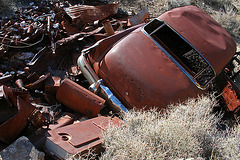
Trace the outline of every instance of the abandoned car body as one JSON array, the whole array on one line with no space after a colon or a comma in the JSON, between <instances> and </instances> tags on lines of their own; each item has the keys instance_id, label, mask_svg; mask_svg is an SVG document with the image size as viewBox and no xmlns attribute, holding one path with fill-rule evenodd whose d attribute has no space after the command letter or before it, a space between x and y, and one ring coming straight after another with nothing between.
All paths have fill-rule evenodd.
<instances>
[{"instance_id":1,"label":"abandoned car body","mask_svg":"<svg viewBox=\"0 0 240 160\"><path fill-rule=\"evenodd\" d=\"M98 154L103 151L103 134L110 123L122 127L128 122L123 120L112 111L120 111L127 112L130 108L147 109L152 107L165 108L168 104L183 101L189 97L194 97L208 91L219 78L221 83L220 91L229 111L240 114L240 103L239 99L240 91L232 81L235 77L232 73L233 69L233 62L236 46L230 35L216 22L212 18L195 6L187 6L169 11L148 23L135 26L104 39L107 35L103 32L103 26L92 26L91 33L77 33L67 37L60 39L56 42L52 41L38 52L26 66L23 75L11 75L4 76L1 82L11 79L15 82L15 88L12 84L0 86L1 100L2 106L0 112L0 149L11 143L21 135L28 135L29 140L39 149L57 159L78 159L90 150L94 150ZM70 49L67 53L77 52L70 56L70 62L76 62L76 57L79 57L78 64L82 72L78 70L76 64L63 64L66 55L63 48L67 46L78 48ZM94 45L80 52L84 46L88 44L87 40L92 41L101 29L100 40ZM63 66L71 70L65 73L55 73ZM110 20L106 19L102 23L114 26ZM73 17L73 21L80 21ZM86 84L86 78L90 84ZM50 17L46 20L50 22ZM45 106L43 102L50 106Z\"/></svg>"},{"instance_id":2,"label":"abandoned car body","mask_svg":"<svg viewBox=\"0 0 240 160\"><path fill-rule=\"evenodd\" d=\"M122 103L117 100L115 107L121 109L123 105L129 108L137 107L137 109L155 107L162 108L171 103L177 103L190 97L194 97L207 91L209 84L222 70L232 58L236 51L236 46L232 37L214 20L208 15L200 9L194 6L187 6L171 10L163 14L159 17L144 25L139 25L97 42L95 45L83 51L78 60L78 64L84 75L91 85L90 87L95 93L99 87L102 90L100 79L105 83L115 95L113 99L116 100L116 96ZM107 101L114 103L109 97Z\"/></svg>"}]
</instances>

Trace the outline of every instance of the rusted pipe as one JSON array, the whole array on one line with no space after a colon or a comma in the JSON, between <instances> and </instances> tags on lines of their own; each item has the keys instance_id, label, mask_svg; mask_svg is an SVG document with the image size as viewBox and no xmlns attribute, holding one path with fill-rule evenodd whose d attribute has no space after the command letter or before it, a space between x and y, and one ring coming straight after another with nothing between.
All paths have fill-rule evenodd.
<instances>
[{"instance_id":1,"label":"rusted pipe","mask_svg":"<svg viewBox=\"0 0 240 160\"><path fill-rule=\"evenodd\" d=\"M16 86L21 89L26 91L28 89L24 88L24 85L22 79L17 79L15 82Z\"/></svg>"},{"instance_id":2,"label":"rusted pipe","mask_svg":"<svg viewBox=\"0 0 240 160\"><path fill-rule=\"evenodd\" d=\"M89 64L85 56L87 56L88 53L95 49L98 45L98 43L95 44L95 45L85 50L83 50L81 55L78 59L77 63L84 76L88 81L90 84L90 89L93 93L98 94L103 98L105 99L107 103L114 111L118 112L122 112L122 111L126 113L128 112L124 105L119 101L117 97L115 97L109 88L104 85L103 84L102 80L98 78L98 77L94 71Z\"/></svg>"},{"instance_id":3,"label":"rusted pipe","mask_svg":"<svg viewBox=\"0 0 240 160\"><path fill-rule=\"evenodd\" d=\"M49 92L55 94L56 94L58 89L60 86L61 78L59 77L50 77L46 79L45 84L45 92Z\"/></svg>"},{"instance_id":4,"label":"rusted pipe","mask_svg":"<svg viewBox=\"0 0 240 160\"><path fill-rule=\"evenodd\" d=\"M59 88L56 96L57 100L73 110L89 117L96 117L102 108L105 102L105 100L86 89L74 82L69 79L65 79Z\"/></svg>"},{"instance_id":5,"label":"rusted pipe","mask_svg":"<svg viewBox=\"0 0 240 160\"><path fill-rule=\"evenodd\" d=\"M110 36L114 34L114 32L111 22L108 20L104 20L102 23L103 26L108 36Z\"/></svg>"}]
</instances>

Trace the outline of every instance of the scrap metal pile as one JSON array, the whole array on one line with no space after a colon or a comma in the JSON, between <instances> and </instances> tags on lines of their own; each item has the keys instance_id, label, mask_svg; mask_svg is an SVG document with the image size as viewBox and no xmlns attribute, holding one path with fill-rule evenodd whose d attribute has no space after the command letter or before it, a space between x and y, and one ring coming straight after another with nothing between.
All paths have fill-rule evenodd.
<instances>
[{"instance_id":1,"label":"scrap metal pile","mask_svg":"<svg viewBox=\"0 0 240 160\"><path fill-rule=\"evenodd\" d=\"M17 12L13 17L0 19L1 24L0 33L0 157L14 159L28 156L26 152L21 152L22 148L35 153L28 155L33 159L48 159L52 158L61 159L78 159L82 156L89 156L89 153L99 154L103 150L102 143L102 135L110 123L123 127L126 122L122 121L116 113L123 112L128 112L126 108L147 109L154 106L161 110L169 104L185 100L189 97L195 97L210 90L223 92L222 100L225 105L225 110L232 112L239 121L239 99L240 91L234 82L240 72L233 72L235 67L231 60L232 58L240 65L236 52L236 45L233 39L220 25L204 12L195 6L188 6L171 10L146 24L141 23L148 20L149 14L146 8L132 16L118 8L118 4L107 4L100 1L91 1L79 3L72 1L61 1L37 0L29 4L29 6Z\"/></svg>"},{"instance_id":2,"label":"scrap metal pile","mask_svg":"<svg viewBox=\"0 0 240 160\"><path fill-rule=\"evenodd\" d=\"M81 50L88 47L101 39L105 38L131 26L128 16L125 12L118 10L118 4L106 4L102 2L90 1L83 4L77 4L71 1L60 1L37 0L29 4L29 6L15 13L13 17L0 19L1 26L0 31L0 107L0 145L1 155L4 159L4 153L11 157L6 147L11 144L18 144L18 140L14 143L16 139L22 136L26 136L38 149L47 153L46 157L55 157L67 159L74 155L79 156L85 153L89 149L96 150L98 154L101 150L101 137L103 132L109 121L120 124L122 123L120 119L115 116L110 114L105 104L105 100L86 89L88 85L77 65L77 59L81 53ZM81 135L81 139L73 137L77 136ZM21 138L19 143L27 138ZM39 160L45 156L40 156ZM61 146L63 149L60 153Z\"/></svg>"}]
</instances>

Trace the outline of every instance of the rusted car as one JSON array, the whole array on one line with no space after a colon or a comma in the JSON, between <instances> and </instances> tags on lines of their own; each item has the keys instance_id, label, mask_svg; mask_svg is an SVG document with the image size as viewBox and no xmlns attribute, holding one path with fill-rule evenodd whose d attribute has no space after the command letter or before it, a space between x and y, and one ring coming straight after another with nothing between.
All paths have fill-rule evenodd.
<instances>
[{"instance_id":1,"label":"rusted car","mask_svg":"<svg viewBox=\"0 0 240 160\"><path fill-rule=\"evenodd\" d=\"M91 47L83 51L78 60L78 64L84 75L90 84L90 90L106 99L108 104L117 110L121 110L126 111L127 108L147 109L151 107L157 107L160 109L171 103L181 102L189 97L194 97L207 91L210 84L229 62L232 58L236 51L236 45L232 37L212 18L196 6L187 6L171 10L163 14L159 17L146 24L135 26L124 31L99 41Z\"/></svg>"}]
</instances>

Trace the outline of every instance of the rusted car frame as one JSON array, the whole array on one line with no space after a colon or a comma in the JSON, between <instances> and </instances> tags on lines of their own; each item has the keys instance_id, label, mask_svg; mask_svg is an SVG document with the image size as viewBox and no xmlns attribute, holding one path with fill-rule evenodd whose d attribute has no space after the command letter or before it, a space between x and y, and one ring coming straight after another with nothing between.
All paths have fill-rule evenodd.
<instances>
[{"instance_id":1,"label":"rusted car frame","mask_svg":"<svg viewBox=\"0 0 240 160\"><path fill-rule=\"evenodd\" d=\"M78 60L78 64L86 78L89 82L94 92L99 85L98 80L102 79L104 83L126 108L149 108L153 107L164 108L171 103L177 103L191 97L195 97L207 91L210 84L228 63L236 52L236 44L230 35L214 20L208 15L200 9L194 6L187 6L174 9L167 12L147 24L139 25L117 34L102 40L86 50L84 50Z\"/></svg>"}]
</instances>

